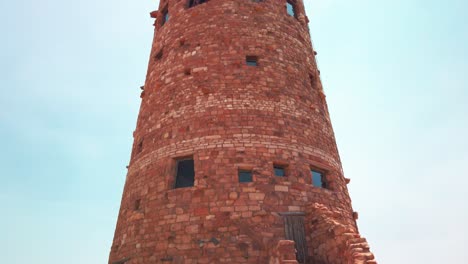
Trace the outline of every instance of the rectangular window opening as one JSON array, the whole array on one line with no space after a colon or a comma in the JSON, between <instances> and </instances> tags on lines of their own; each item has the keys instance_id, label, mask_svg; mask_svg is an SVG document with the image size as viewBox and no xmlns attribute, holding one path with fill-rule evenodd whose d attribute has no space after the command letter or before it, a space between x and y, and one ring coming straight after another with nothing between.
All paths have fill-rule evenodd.
<instances>
[{"instance_id":1,"label":"rectangular window opening","mask_svg":"<svg viewBox=\"0 0 468 264\"><path fill-rule=\"evenodd\" d=\"M239 182L242 183L253 182L252 171L250 170L239 170L238 173Z\"/></svg>"},{"instance_id":2,"label":"rectangular window opening","mask_svg":"<svg viewBox=\"0 0 468 264\"><path fill-rule=\"evenodd\" d=\"M193 158L188 158L186 159L182 159L177 161L177 172L176 177L175 188L179 188L192 187L194 186L195 171L194 170L194 162Z\"/></svg>"},{"instance_id":3,"label":"rectangular window opening","mask_svg":"<svg viewBox=\"0 0 468 264\"><path fill-rule=\"evenodd\" d=\"M319 171L315 169L311 169L311 173L312 181L313 186L321 188L327 188L326 182L325 179L325 173L321 171Z\"/></svg>"},{"instance_id":4,"label":"rectangular window opening","mask_svg":"<svg viewBox=\"0 0 468 264\"><path fill-rule=\"evenodd\" d=\"M288 0L286 3L286 7L288 15L295 17L296 17L295 2Z\"/></svg>"},{"instance_id":5,"label":"rectangular window opening","mask_svg":"<svg viewBox=\"0 0 468 264\"><path fill-rule=\"evenodd\" d=\"M256 56L246 56L246 64L249 66L258 66L258 57Z\"/></svg>"},{"instance_id":6,"label":"rectangular window opening","mask_svg":"<svg viewBox=\"0 0 468 264\"><path fill-rule=\"evenodd\" d=\"M282 165L274 165L274 170L275 176L280 177L286 177L286 167Z\"/></svg>"},{"instance_id":7,"label":"rectangular window opening","mask_svg":"<svg viewBox=\"0 0 468 264\"><path fill-rule=\"evenodd\" d=\"M207 0L188 0L188 8L190 8L198 5L207 2Z\"/></svg>"}]
</instances>

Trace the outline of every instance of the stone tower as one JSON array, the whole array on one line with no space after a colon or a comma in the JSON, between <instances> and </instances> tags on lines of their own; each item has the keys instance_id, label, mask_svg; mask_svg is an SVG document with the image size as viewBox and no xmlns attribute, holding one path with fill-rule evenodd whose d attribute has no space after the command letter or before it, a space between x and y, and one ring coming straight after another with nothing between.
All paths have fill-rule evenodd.
<instances>
[{"instance_id":1,"label":"stone tower","mask_svg":"<svg viewBox=\"0 0 468 264\"><path fill-rule=\"evenodd\" d=\"M353 212L347 188L348 179L344 177L323 91L308 28L308 21L302 0L161 0L159 10L150 13L155 19L155 32L137 125L134 135L134 143L110 257L109 264L198 263L304 263L325 264L376 263L364 238L360 237L356 224L357 213Z\"/></svg>"}]
</instances>

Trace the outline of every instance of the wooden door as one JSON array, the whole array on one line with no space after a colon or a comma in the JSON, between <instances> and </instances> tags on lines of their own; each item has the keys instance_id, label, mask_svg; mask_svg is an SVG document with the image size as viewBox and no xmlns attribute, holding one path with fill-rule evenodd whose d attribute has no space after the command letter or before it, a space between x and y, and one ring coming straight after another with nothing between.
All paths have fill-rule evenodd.
<instances>
[{"instance_id":1,"label":"wooden door","mask_svg":"<svg viewBox=\"0 0 468 264\"><path fill-rule=\"evenodd\" d=\"M294 240L297 253L296 251L296 258L299 263L307 263L307 247L305 234L304 223L304 213L285 213L281 215L284 217L285 229L285 236L287 240Z\"/></svg>"}]
</instances>

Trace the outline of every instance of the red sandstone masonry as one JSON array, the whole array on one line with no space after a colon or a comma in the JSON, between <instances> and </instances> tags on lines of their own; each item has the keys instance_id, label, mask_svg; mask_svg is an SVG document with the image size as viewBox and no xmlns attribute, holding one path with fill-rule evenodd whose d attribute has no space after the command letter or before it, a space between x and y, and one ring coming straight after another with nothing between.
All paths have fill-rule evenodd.
<instances>
[{"instance_id":1,"label":"red sandstone masonry","mask_svg":"<svg viewBox=\"0 0 468 264\"><path fill-rule=\"evenodd\" d=\"M283 212L304 212L309 263L328 263L375 263L364 240L358 234L334 136L310 38L302 1L296 0L296 18L286 14L286 0L265 0L259 3L249 0L212 0L188 9L185 0L161 0L159 11L151 12L156 19L155 32L137 125L134 134L134 144L109 260L109 264L191 263L296 263L294 245L286 241L283 216ZM176 169L176 158L193 156L195 167L195 187L173 189ZM327 189L312 187L310 173L312 167L326 171ZM238 183L237 170L246 168L253 169L253 183ZM287 168L287 177L275 177L273 169L274 164L284 164ZM246 66L246 56L258 56L258 67ZM170 19L161 26L162 10L168 10ZM140 207L135 209L137 199Z\"/></svg>"},{"instance_id":2,"label":"red sandstone masonry","mask_svg":"<svg viewBox=\"0 0 468 264\"><path fill-rule=\"evenodd\" d=\"M294 241L288 240L280 240L277 246L272 250L269 264L297 264L296 255L295 245Z\"/></svg>"},{"instance_id":3,"label":"red sandstone masonry","mask_svg":"<svg viewBox=\"0 0 468 264\"><path fill-rule=\"evenodd\" d=\"M374 256L369 250L369 246L364 238L361 238L355 226L355 220L348 215L345 210L338 208L330 208L318 203L310 204L306 211L309 215L308 219L307 228L311 237L308 247L312 251L308 253L313 257L313 263L342 264L371 264L376 263Z\"/></svg>"}]
</instances>

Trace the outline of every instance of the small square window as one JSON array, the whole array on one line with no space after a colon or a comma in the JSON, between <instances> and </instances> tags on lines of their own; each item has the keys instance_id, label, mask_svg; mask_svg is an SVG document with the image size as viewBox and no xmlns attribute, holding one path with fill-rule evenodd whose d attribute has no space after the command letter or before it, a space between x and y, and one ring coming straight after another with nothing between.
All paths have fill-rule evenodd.
<instances>
[{"instance_id":1,"label":"small square window","mask_svg":"<svg viewBox=\"0 0 468 264\"><path fill-rule=\"evenodd\" d=\"M238 173L239 182L242 183L251 182L253 181L252 172L253 171L245 170L239 170Z\"/></svg>"},{"instance_id":2,"label":"small square window","mask_svg":"<svg viewBox=\"0 0 468 264\"><path fill-rule=\"evenodd\" d=\"M258 66L258 57L256 56L247 56L246 59L246 64L249 66Z\"/></svg>"},{"instance_id":3,"label":"small square window","mask_svg":"<svg viewBox=\"0 0 468 264\"><path fill-rule=\"evenodd\" d=\"M275 176L280 177L285 177L286 175L286 170L284 166L275 165L274 168L274 170Z\"/></svg>"},{"instance_id":4,"label":"small square window","mask_svg":"<svg viewBox=\"0 0 468 264\"><path fill-rule=\"evenodd\" d=\"M163 50L162 49L153 57L157 60L161 60L163 56Z\"/></svg>"},{"instance_id":5,"label":"small square window","mask_svg":"<svg viewBox=\"0 0 468 264\"><path fill-rule=\"evenodd\" d=\"M192 187L194 186L194 179L195 175L194 166L194 160L192 159L184 159L182 160L178 160L177 163L177 170L175 188L179 188Z\"/></svg>"},{"instance_id":6,"label":"small square window","mask_svg":"<svg viewBox=\"0 0 468 264\"><path fill-rule=\"evenodd\" d=\"M287 1L286 6L287 11L288 15L295 17L296 15L295 7L295 3L291 1Z\"/></svg>"},{"instance_id":7,"label":"small square window","mask_svg":"<svg viewBox=\"0 0 468 264\"><path fill-rule=\"evenodd\" d=\"M328 187L326 185L325 177L324 173L316 170L311 170L312 183L314 187L324 188Z\"/></svg>"}]
</instances>

